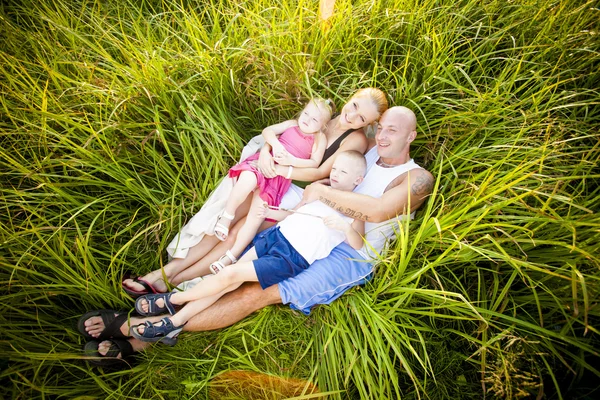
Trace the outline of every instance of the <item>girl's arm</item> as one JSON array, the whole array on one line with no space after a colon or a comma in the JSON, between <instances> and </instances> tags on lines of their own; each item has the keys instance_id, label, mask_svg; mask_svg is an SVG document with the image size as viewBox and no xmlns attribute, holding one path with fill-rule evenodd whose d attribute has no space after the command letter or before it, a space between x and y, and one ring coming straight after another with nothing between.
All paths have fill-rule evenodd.
<instances>
[{"instance_id":1,"label":"girl's arm","mask_svg":"<svg viewBox=\"0 0 600 400\"><path fill-rule=\"evenodd\" d=\"M275 124L267 127L263 129L262 134L266 141L272 148L274 154L283 153L288 153L283 146L276 137L280 135L287 129L294 126L297 126L297 120L289 120L281 123Z\"/></svg>"},{"instance_id":2,"label":"girl's arm","mask_svg":"<svg viewBox=\"0 0 600 400\"><path fill-rule=\"evenodd\" d=\"M324 178L328 178L334 161L337 154L344 151L355 150L364 153L366 150L368 145L368 141L365 135L358 131L349 135L342 143L339 149L321 165L316 168L297 168L292 171L291 179L308 182L312 182ZM277 175L287 176L289 167L280 165L276 165L275 167Z\"/></svg>"},{"instance_id":3,"label":"girl's arm","mask_svg":"<svg viewBox=\"0 0 600 400\"><path fill-rule=\"evenodd\" d=\"M274 158L276 162L280 165L297 167L298 168L317 168L319 165L324 155L327 143L327 139L323 133L318 133L313 145L311 152L311 157L308 159L304 159L295 157L288 153L284 156L275 156Z\"/></svg>"},{"instance_id":4,"label":"girl's arm","mask_svg":"<svg viewBox=\"0 0 600 400\"><path fill-rule=\"evenodd\" d=\"M351 224L347 222L338 213L324 218L323 220L326 226L331 229L335 229L344 232L346 238L346 242L352 247L357 250L361 249L363 246L364 222L359 220L354 220Z\"/></svg>"}]
</instances>

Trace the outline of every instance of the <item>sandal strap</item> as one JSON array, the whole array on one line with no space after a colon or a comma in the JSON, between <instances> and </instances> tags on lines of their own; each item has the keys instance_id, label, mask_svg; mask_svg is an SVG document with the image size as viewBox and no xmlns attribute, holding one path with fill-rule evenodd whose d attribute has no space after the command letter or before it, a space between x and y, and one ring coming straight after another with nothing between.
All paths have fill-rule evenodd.
<instances>
[{"instance_id":1,"label":"sandal strap","mask_svg":"<svg viewBox=\"0 0 600 400\"><path fill-rule=\"evenodd\" d=\"M233 220L235 217L235 215L232 215L228 213L224 210L223 210L220 216L221 217L229 220Z\"/></svg>"},{"instance_id":2,"label":"sandal strap","mask_svg":"<svg viewBox=\"0 0 600 400\"><path fill-rule=\"evenodd\" d=\"M135 353L131 344L128 340L118 339L110 339L111 345L105 357L117 357L120 352L121 358L125 358Z\"/></svg>"},{"instance_id":3,"label":"sandal strap","mask_svg":"<svg viewBox=\"0 0 600 400\"><path fill-rule=\"evenodd\" d=\"M226 256L231 262L233 264L237 262L237 258L235 257L231 251L232 250L227 250L224 256Z\"/></svg>"},{"instance_id":4,"label":"sandal strap","mask_svg":"<svg viewBox=\"0 0 600 400\"><path fill-rule=\"evenodd\" d=\"M128 314L124 313L119 314L115 316L113 310L101 310L100 315L104 324L105 328L97 338L99 340L104 340L109 338L122 339L127 338L121 331L121 327L128 319Z\"/></svg>"}]
</instances>

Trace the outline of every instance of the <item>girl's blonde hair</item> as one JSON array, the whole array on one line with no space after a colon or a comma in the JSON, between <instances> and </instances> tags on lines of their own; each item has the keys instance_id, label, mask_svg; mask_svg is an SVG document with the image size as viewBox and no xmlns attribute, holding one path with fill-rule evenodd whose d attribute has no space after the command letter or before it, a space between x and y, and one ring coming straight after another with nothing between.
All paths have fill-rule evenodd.
<instances>
[{"instance_id":1,"label":"girl's blonde hair","mask_svg":"<svg viewBox=\"0 0 600 400\"><path fill-rule=\"evenodd\" d=\"M316 104L324 109L328 112L329 112L329 117L331 118L335 112L336 111L336 107L334 102L330 99L325 99L318 97L320 98L314 98L311 100L315 102L315 104Z\"/></svg>"},{"instance_id":2,"label":"girl's blonde hair","mask_svg":"<svg viewBox=\"0 0 600 400\"><path fill-rule=\"evenodd\" d=\"M382 90L375 88L362 88L357 91L351 98L364 97L369 97L375 105L380 117L388 108L388 101L385 94Z\"/></svg>"}]
</instances>

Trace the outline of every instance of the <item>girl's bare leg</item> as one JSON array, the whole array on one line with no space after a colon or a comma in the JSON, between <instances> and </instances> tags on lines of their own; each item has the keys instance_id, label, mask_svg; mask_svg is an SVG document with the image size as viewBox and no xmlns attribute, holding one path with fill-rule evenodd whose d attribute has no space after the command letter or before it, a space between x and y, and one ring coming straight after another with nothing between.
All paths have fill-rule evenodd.
<instances>
[{"instance_id":1,"label":"girl's bare leg","mask_svg":"<svg viewBox=\"0 0 600 400\"><path fill-rule=\"evenodd\" d=\"M191 248L185 258L177 258L172 260L163 267L146 274L142 278L153 285L158 291L166 291L167 287L163 279L163 270L166 278L171 284L176 285L184 281L211 273L208 268L210 264L218 259L235 241L235 232L240 228L236 228L232 237L225 242L219 241L216 237L209 235L205 235L200 243ZM234 222L241 227L250 206L253 196L249 196L238 208L237 216ZM141 291L145 288L131 279L127 279L122 282L130 289ZM242 224L237 223L242 218ZM218 250L213 252L213 248L218 248ZM186 272L189 268L192 271Z\"/></svg>"},{"instance_id":2,"label":"girl's bare leg","mask_svg":"<svg viewBox=\"0 0 600 400\"><path fill-rule=\"evenodd\" d=\"M247 246L251 243L253 239L256 235L261 225L264 221L264 219L258 215L259 211L262 207L261 206L264 201L260 196L259 192L255 191L252 197L252 201L249 212L243 225L236 236L235 244L231 248L231 252L235 257L239 257Z\"/></svg>"},{"instance_id":3,"label":"girl's bare leg","mask_svg":"<svg viewBox=\"0 0 600 400\"><path fill-rule=\"evenodd\" d=\"M230 215L235 216L239 207L244 201L257 187L257 177L254 172L248 171L242 171L228 198L223 211ZM220 217L217 223L227 228L232 224L233 220L224 217Z\"/></svg>"}]
</instances>

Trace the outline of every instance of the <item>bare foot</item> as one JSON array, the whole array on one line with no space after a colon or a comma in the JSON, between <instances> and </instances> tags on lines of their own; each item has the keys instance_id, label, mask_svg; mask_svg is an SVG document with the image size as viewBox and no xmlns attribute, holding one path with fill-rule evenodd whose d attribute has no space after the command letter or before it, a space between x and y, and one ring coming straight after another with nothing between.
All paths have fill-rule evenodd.
<instances>
[{"instance_id":1,"label":"bare foot","mask_svg":"<svg viewBox=\"0 0 600 400\"><path fill-rule=\"evenodd\" d=\"M150 284L154 287L156 291L161 292L166 292L168 289L166 284L163 279L162 270L156 270L140 278ZM140 283L133 280L135 279L123 279L123 285L132 290L140 292L144 291L147 289Z\"/></svg>"},{"instance_id":2,"label":"bare foot","mask_svg":"<svg viewBox=\"0 0 600 400\"><path fill-rule=\"evenodd\" d=\"M112 343L110 340L106 340L101 342L98 344L98 353L103 356L107 356L106 355L110 349ZM121 359L122 357L121 353L119 352L116 358Z\"/></svg>"},{"instance_id":3,"label":"bare foot","mask_svg":"<svg viewBox=\"0 0 600 400\"><path fill-rule=\"evenodd\" d=\"M105 326L101 316L95 316L88 319L84 322L86 332L93 337L99 337L105 329ZM127 320L120 328L121 333L126 336L130 336L129 333L129 326ZM119 314L115 313L115 317ZM109 345L110 348L110 341L108 341Z\"/></svg>"}]
</instances>

